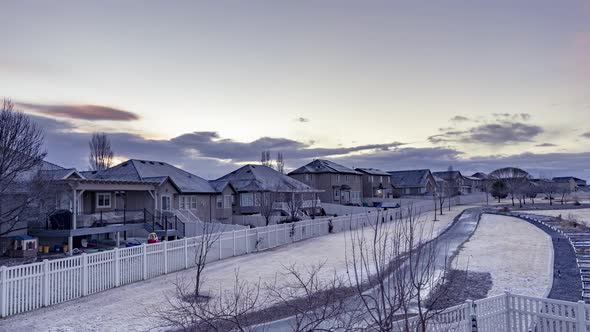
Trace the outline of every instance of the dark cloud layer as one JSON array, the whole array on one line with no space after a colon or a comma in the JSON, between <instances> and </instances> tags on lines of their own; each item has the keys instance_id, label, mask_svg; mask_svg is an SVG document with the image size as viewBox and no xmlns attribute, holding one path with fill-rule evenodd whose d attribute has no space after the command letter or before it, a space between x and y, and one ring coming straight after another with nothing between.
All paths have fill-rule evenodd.
<instances>
[{"instance_id":1,"label":"dark cloud layer","mask_svg":"<svg viewBox=\"0 0 590 332\"><path fill-rule=\"evenodd\" d=\"M462 151L451 148L436 147L424 148L410 147L398 142L330 148L313 148L309 143L283 138L263 137L248 143L239 142L221 137L215 132L195 132L181 135L169 140L149 140L137 135L126 133L109 133L116 157L167 161L203 177L211 179L216 178L238 167L240 162L257 161L261 150L282 151L285 155L288 169L296 168L316 158L329 158L348 167L373 167L385 170L396 170L418 168L429 168L433 170L444 170L451 166L470 174L480 170L486 172L509 165L526 169L533 174L572 175L584 178L590 177L587 161L590 160L590 153L561 153L539 154L527 153L509 156L475 157L467 158ZM76 128L69 123L34 115L34 120L45 129L48 160L67 167L87 168L88 148L87 144L90 134L71 131Z\"/></svg>"},{"instance_id":2,"label":"dark cloud layer","mask_svg":"<svg viewBox=\"0 0 590 332\"><path fill-rule=\"evenodd\" d=\"M514 114L506 113L493 113L494 120L492 122L474 126L465 129L452 127L441 129L442 133L431 136L427 139L433 144L450 143L458 142L459 143L470 143L494 145L507 144L525 142L530 142L544 131L540 126L524 123L530 119L530 115L525 113ZM454 116L450 121L457 122L458 116Z\"/></svg>"},{"instance_id":3,"label":"dark cloud layer","mask_svg":"<svg viewBox=\"0 0 590 332\"><path fill-rule=\"evenodd\" d=\"M557 147L558 145L551 143L544 143L535 145L537 147Z\"/></svg>"},{"instance_id":4,"label":"dark cloud layer","mask_svg":"<svg viewBox=\"0 0 590 332\"><path fill-rule=\"evenodd\" d=\"M68 105L64 104L60 105L36 104L30 103L21 103L17 103L17 106L22 109L45 115L66 118L86 120L99 120L122 121L131 121L139 119L138 115L134 113L116 108L97 105Z\"/></svg>"},{"instance_id":5,"label":"dark cloud layer","mask_svg":"<svg viewBox=\"0 0 590 332\"><path fill-rule=\"evenodd\" d=\"M587 132L581 135L581 136L586 138L590 138L590 132Z\"/></svg>"}]
</instances>

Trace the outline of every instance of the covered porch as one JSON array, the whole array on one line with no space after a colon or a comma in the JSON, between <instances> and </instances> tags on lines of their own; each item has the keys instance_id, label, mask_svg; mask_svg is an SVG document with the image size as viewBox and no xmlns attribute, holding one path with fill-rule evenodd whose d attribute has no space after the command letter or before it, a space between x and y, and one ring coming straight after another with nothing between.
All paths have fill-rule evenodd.
<instances>
[{"instance_id":1,"label":"covered porch","mask_svg":"<svg viewBox=\"0 0 590 332\"><path fill-rule=\"evenodd\" d=\"M45 221L33 229L29 229L29 233L49 242L67 238L67 251L69 255L73 254L75 245L80 245L81 240L98 239L101 235L108 234L107 237L114 237L116 247L121 245L121 237L126 240L128 232L134 233L149 231L148 222L151 226L153 231L162 214L158 212L157 190L161 183L160 181L131 181L121 180L87 179L80 176L72 176L66 179L55 181L55 185L61 189L57 192L55 213L48 215Z\"/></svg>"}]
</instances>

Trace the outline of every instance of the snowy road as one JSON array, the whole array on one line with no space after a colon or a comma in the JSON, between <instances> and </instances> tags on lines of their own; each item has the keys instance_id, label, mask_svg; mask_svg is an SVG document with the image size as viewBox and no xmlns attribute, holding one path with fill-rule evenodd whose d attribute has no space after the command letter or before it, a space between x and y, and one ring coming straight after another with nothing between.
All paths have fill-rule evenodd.
<instances>
[{"instance_id":1,"label":"snowy road","mask_svg":"<svg viewBox=\"0 0 590 332\"><path fill-rule=\"evenodd\" d=\"M154 326L153 320L145 314L147 308L166 306L166 297L174 293L174 283L178 278L186 280L192 278L193 270L186 270L171 274L113 289L86 297L19 315L13 316L0 321L0 331L143 331ZM209 264L206 270L206 287L213 290L232 287L234 282L234 270L239 269L240 279L252 282L273 280L286 264L295 264L303 266L325 262L327 276L332 277L333 271L346 271L346 257L345 252L346 238L343 232L319 237L258 253L226 259ZM437 234L448 227L454 217L469 206L454 207L436 222L432 221L432 212L423 214L420 218L433 228L434 233Z\"/></svg>"}]
</instances>

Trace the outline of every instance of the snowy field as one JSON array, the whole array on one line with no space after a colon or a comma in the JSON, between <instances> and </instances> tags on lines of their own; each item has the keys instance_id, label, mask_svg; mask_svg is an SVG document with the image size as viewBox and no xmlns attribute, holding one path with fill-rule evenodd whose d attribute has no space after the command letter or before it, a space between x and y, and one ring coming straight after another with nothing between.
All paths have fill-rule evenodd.
<instances>
[{"instance_id":1,"label":"snowy field","mask_svg":"<svg viewBox=\"0 0 590 332\"><path fill-rule=\"evenodd\" d=\"M542 210L522 211L518 211L521 212L535 214L539 215L552 216L556 217L561 215L563 219L567 220L571 220L580 222L590 227L590 209L565 209L561 210Z\"/></svg>"},{"instance_id":2,"label":"snowy field","mask_svg":"<svg viewBox=\"0 0 590 332\"><path fill-rule=\"evenodd\" d=\"M476 231L460 252L453 263L455 268L463 269L467 267L468 271L481 272L487 272L491 274L493 285L487 296L497 295L507 291L517 294L540 297L546 297L552 285L553 257L553 246L550 236L535 226L517 218L493 215L483 215Z\"/></svg>"},{"instance_id":3,"label":"snowy field","mask_svg":"<svg viewBox=\"0 0 590 332\"><path fill-rule=\"evenodd\" d=\"M194 270L186 270L117 288L57 305L10 317L0 322L0 331L143 331L153 327L154 322L145 314L147 309L166 305L166 296L174 295L174 284L178 278L182 280L191 280ZM284 267L293 264L303 267L325 263L324 275L331 278L334 272L346 273L346 247L351 235L344 233L331 234L261 252L210 263L205 270L205 287L213 293L220 289L229 289L234 285L235 271L239 270L240 279L255 283L260 279L262 283L272 283L284 271ZM438 216L439 221L433 222L433 212L425 213L419 218L426 224L425 228L432 228L432 233L436 235L448 227L459 213L470 206L458 206L452 208L451 212L445 211L444 216ZM365 231L367 237L369 232Z\"/></svg>"}]
</instances>

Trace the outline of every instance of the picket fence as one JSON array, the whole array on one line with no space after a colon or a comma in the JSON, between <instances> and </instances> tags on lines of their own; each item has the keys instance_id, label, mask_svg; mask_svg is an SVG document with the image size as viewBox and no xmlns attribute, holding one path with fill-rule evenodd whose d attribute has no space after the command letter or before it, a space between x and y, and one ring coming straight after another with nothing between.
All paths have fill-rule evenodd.
<instances>
[{"instance_id":1,"label":"picket fence","mask_svg":"<svg viewBox=\"0 0 590 332\"><path fill-rule=\"evenodd\" d=\"M427 322L427 331L438 332L533 332L590 332L590 306L583 301L570 302L505 293L496 296L474 301L467 301L463 304L447 309L439 313L432 319ZM412 331L421 330L418 317L394 323L393 332L407 331L407 326Z\"/></svg>"},{"instance_id":2,"label":"picket fence","mask_svg":"<svg viewBox=\"0 0 590 332\"><path fill-rule=\"evenodd\" d=\"M5 317L56 304L135 282L148 279L195 266L195 254L202 241L201 235L182 239L88 254L10 267L0 266L0 317ZM377 221L376 213L307 220L294 223L273 225L251 229L236 230L220 233L211 238L216 238L206 258L208 262L251 253L323 235L367 226ZM383 220L393 218L395 212L391 210L378 215Z\"/></svg>"}]
</instances>

